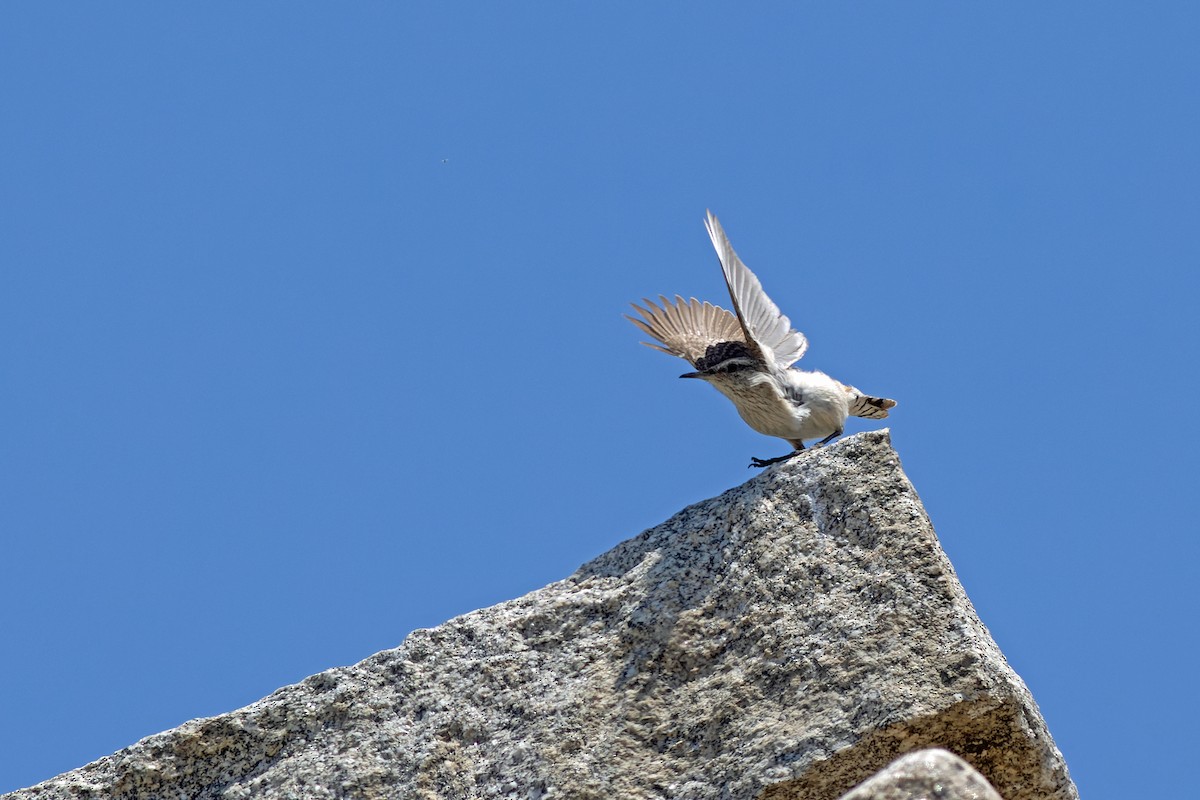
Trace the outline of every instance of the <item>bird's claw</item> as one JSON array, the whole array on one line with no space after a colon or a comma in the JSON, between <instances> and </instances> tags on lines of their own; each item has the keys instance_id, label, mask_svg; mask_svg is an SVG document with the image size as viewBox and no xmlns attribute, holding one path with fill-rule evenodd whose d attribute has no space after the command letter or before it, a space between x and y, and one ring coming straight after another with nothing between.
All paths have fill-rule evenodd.
<instances>
[{"instance_id":1,"label":"bird's claw","mask_svg":"<svg viewBox=\"0 0 1200 800\"><path fill-rule=\"evenodd\" d=\"M752 457L751 462L747 468L762 468L791 459L800 453L800 449L788 454L783 456L767 459L761 459L756 457Z\"/></svg>"}]
</instances>

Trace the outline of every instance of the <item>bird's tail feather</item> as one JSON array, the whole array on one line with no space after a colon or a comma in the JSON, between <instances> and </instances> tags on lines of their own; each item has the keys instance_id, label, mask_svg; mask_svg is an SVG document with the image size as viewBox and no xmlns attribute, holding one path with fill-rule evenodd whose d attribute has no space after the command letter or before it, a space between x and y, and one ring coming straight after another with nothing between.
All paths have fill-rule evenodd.
<instances>
[{"instance_id":1,"label":"bird's tail feather","mask_svg":"<svg viewBox=\"0 0 1200 800\"><path fill-rule=\"evenodd\" d=\"M892 399L870 396L865 394L853 387L846 387L851 396L849 407L849 413L854 416L873 419L882 419L888 417L888 410L896 406L897 402Z\"/></svg>"}]
</instances>

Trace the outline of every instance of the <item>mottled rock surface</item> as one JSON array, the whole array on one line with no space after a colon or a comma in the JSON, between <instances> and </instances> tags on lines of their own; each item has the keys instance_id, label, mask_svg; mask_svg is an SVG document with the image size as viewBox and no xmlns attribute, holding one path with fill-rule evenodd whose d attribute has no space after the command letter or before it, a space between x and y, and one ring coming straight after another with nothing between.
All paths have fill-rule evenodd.
<instances>
[{"instance_id":1,"label":"mottled rock surface","mask_svg":"<svg viewBox=\"0 0 1200 800\"><path fill-rule=\"evenodd\" d=\"M1030 693L1006 662L967 599L883 430L854 436L770 469L719 497L696 504L580 568L573 576L527 595L411 634L402 645L349 667L323 672L236 712L190 722L10 797L15 798L639 798L746 798L823 800L837 798L905 753L937 746L963 757L1009 800L1072 800L1078 796Z\"/></svg>"},{"instance_id":2,"label":"mottled rock surface","mask_svg":"<svg viewBox=\"0 0 1200 800\"><path fill-rule=\"evenodd\" d=\"M1003 800L982 775L960 758L943 749L929 749L908 754L891 763L883 770L841 798L841 800L928 800L933 797L939 800Z\"/></svg>"}]
</instances>

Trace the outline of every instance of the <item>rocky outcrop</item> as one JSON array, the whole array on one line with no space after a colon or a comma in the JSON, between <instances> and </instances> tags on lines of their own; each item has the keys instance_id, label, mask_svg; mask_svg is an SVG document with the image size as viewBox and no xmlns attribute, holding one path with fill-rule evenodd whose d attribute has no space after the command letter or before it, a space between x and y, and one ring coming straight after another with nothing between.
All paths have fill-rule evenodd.
<instances>
[{"instance_id":1,"label":"rocky outcrop","mask_svg":"<svg viewBox=\"0 0 1200 800\"><path fill-rule=\"evenodd\" d=\"M961 759L943 749L929 749L908 754L896 760L879 773L842 797L841 800L927 800L932 797L941 800L1002 800L982 775Z\"/></svg>"},{"instance_id":2,"label":"rocky outcrop","mask_svg":"<svg viewBox=\"0 0 1200 800\"><path fill-rule=\"evenodd\" d=\"M323 672L236 712L183 725L9 798L579 798L746 798L823 800L837 798L906 753L937 746L960 756L988 779L1006 800L1072 800L1078 796L1034 702L975 614L884 431L854 436L767 470L736 489L695 505L581 567L573 576L517 599L412 633L402 645L349 667Z\"/></svg>"}]
</instances>

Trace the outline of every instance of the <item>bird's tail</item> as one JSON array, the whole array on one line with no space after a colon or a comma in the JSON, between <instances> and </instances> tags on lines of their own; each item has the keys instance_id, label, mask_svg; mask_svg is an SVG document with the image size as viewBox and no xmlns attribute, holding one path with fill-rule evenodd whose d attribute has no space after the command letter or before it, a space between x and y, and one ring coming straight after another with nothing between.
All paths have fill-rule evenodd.
<instances>
[{"instance_id":1,"label":"bird's tail","mask_svg":"<svg viewBox=\"0 0 1200 800\"><path fill-rule=\"evenodd\" d=\"M882 419L888 417L888 410L896 406L897 402L892 399L870 396L851 386L845 386L846 390L851 396L849 404L849 413L854 416L875 419Z\"/></svg>"}]
</instances>

